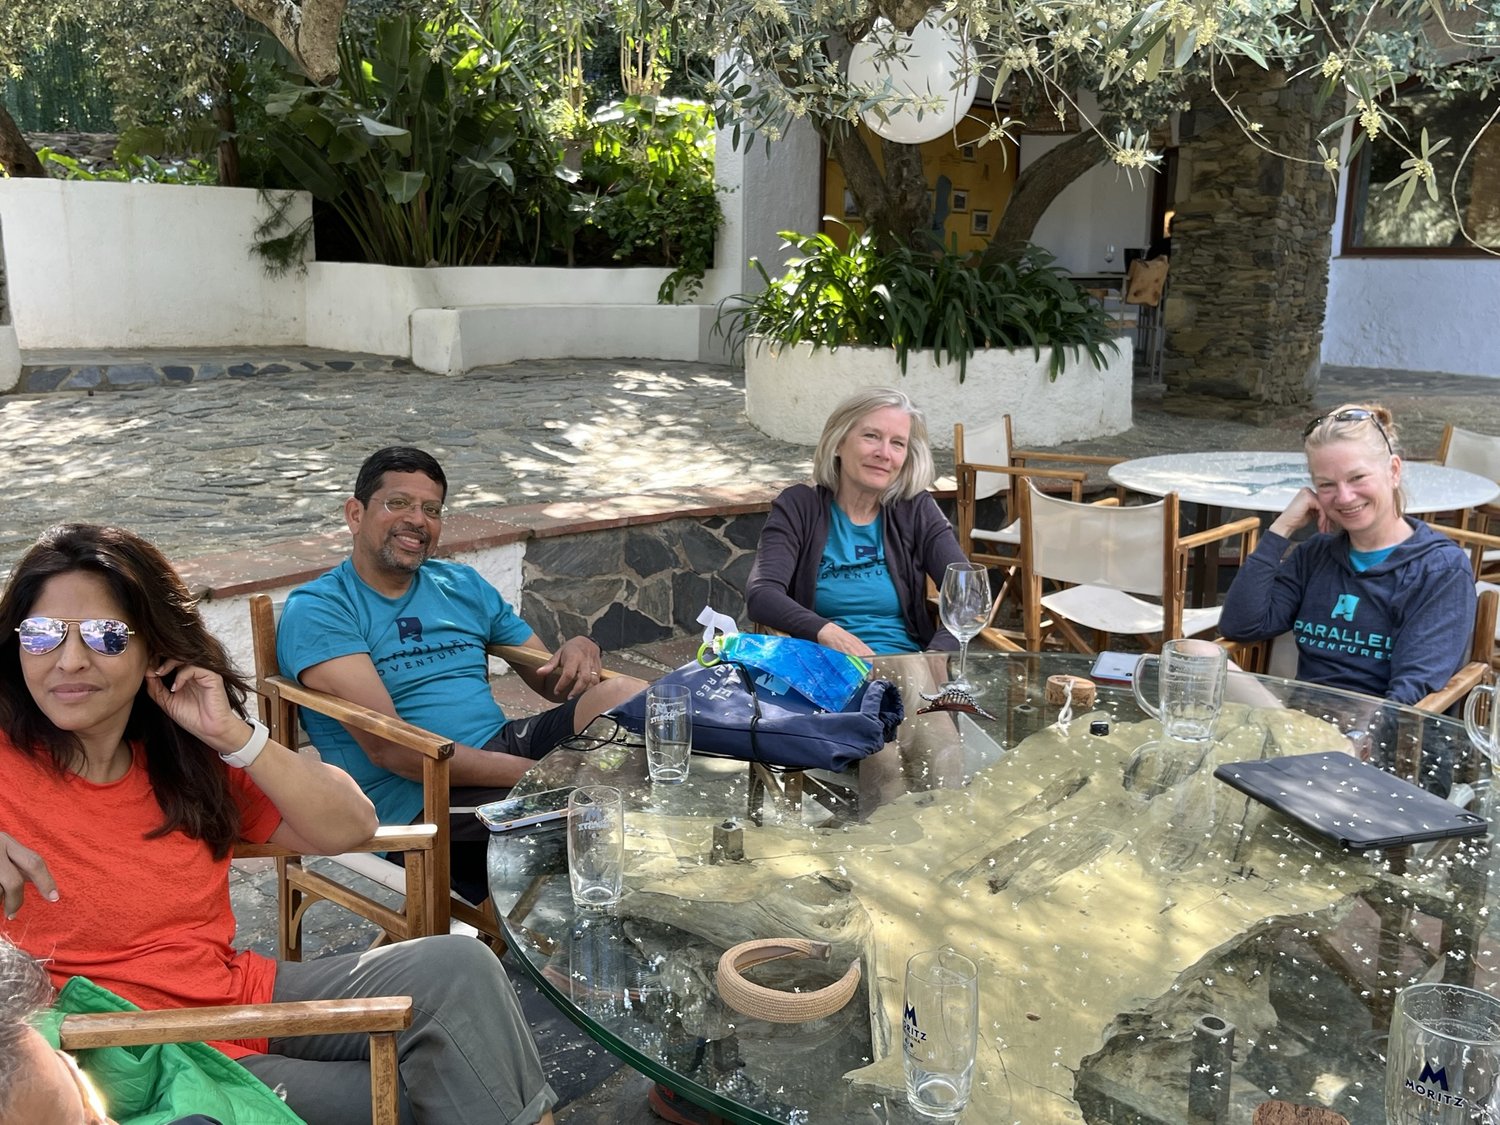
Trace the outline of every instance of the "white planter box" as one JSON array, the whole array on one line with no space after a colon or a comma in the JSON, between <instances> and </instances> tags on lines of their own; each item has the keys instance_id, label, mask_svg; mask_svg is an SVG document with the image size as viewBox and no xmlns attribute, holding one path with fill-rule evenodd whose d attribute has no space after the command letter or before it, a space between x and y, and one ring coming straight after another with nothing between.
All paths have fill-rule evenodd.
<instances>
[{"instance_id":1,"label":"white planter box","mask_svg":"<svg viewBox=\"0 0 1500 1125\"><path fill-rule=\"evenodd\" d=\"M1132 338L1123 335L1104 369L1096 369L1086 353L1076 351L1054 383L1048 376L1050 354L1044 349L1039 360L1030 349L988 349L970 357L964 382L958 380L958 364L934 364L930 350L911 355L903 376L891 350L861 347L814 350L808 343L778 348L753 340L746 344L746 404L750 422L771 437L802 444L815 445L827 417L841 400L862 387L887 386L906 391L925 412L932 447L951 450L954 423L971 423L1009 412L1018 446L1044 446L1120 433L1132 426Z\"/></svg>"}]
</instances>

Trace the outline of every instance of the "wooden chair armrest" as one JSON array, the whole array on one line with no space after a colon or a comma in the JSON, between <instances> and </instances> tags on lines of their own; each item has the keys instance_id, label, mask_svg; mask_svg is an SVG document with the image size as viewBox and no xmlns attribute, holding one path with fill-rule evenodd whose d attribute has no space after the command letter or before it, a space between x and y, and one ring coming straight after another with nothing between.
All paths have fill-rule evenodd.
<instances>
[{"instance_id":1,"label":"wooden chair armrest","mask_svg":"<svg viewBox=\"0 0 1500 1125\"><path fill-rule=\"evenodd\" d=\"M1490 671L1490 665L1475 661L1464 665L1453 675L1445 686L1419 700L1413 705L1416 709L1438 713L1443 713L1460 701L1476 686L1487 681Z\"/></svg>"},{"instance_id":2,"label":"wooden chair armrest","mask_svg":"<svg viewBox=\"0 0 1500 1125\"><path fill-rule=\"evenodd\" d=\"M61 1047L70 1051L115 1046L351 1033L396 1032L410 1027L412 998L396 996L157 1010L66 1015L60 1026Z\"/></svg>"},{"instance_id":3,"label":"wooden chair armrest","mask_svg":"<svg viewBox=\"0 0 1500 1125\"><path fill-rule=\"evenodd\" d=\"M1029 460L1058 461L1105 466L1109 466L1121 463L1128 458L1110 456L1056 453L1049 452L1011 449L1010 458L1013 465L1023 465Z\"/></svg>"},{"instance_id":4,"label":"wooden chair armrest","mask_svg":"<svg viewBox=\"0 0 1500 1125\"><path fill-rule=\"evenodd\" d=\"M1213 638L1213 642L1226 650L1227 657L1242 673L1263 674L1269 657L1269 642L1264 640L1258 641L1235 641L1221 635Z\"/></svg>"},{"instance_id":5,"label":"wooden chair armrest","mask_svg":"<svg viewBox=\"0 0 1500 1125\"><path fill-rule=\"evenodd\" d=\"M1485 533L1473 530L1465 530L1444 525L1431 525L1433 529L1450 537L1462 547L1476 547L1486 550L1500 549L1500 535Z\"/></svg>"},{"instance_id":6,"label":"wooden chair armrest","mask_svg":"<svg viewBox=\"0 0 1500 1125\"><path fill-rule=\"evenodd\" d=\"M1218 541L1258 531L1260 524L1259 517L1250 516L1179 538L1178 543L1181 550L1191 550Z\"/></svg>"},{"instance_id":7,"label":"wooden chair armrest","mask_svg":"<svg viewBox=\"0 0 1500 1125\"><path fill-rule=\"evenodd\" d=\"M993 627L985 627L974 638L990 648L1003 651L1022 652L1026 650L997 628Z\"/></svg>"},{"instance_id":8,"label":"wooden chair armrest","mask_svg":"<svg viewBox=\"0 0 1500 1125\"><path fill-rule=\"evenodd\" d=\"M346 853L371 853L431 851L437 834L437 826L430 824L411 824L407 825L385 825L378 827L373 835L359 844L343 849ZM299 856L307 853L271 844L240 841L234 847L234 858L274 858Z\"/></svg>"},{"instance_id":9,"label":"wooden chair armrest","mask_svg":"<svg viewBox=\"0 0 1500 1125\"><path fill-rule=\"evenodd\" d=\"M327 693L308 688L284 676L262 677L262 690L273 689L283 700L327 716L339 722L385 739L405 748L415 750L430 758L441 760L451 757L454 750L454 742L406 722Z\"/></svg>"},{"instance_id":10,"label":"wooden chair armrest","mask_svg":"<svg viewBox=\"0 0 1500 1125\"><path fill-rule=\"evenodd\" d=\"M1007 475L1018 478L1025 477L1037 479L1052 479L1074 481L1080 483L1086 482L1088 474L1080 470L1044 469L1034 469L1012 465L1001 465L966 461L960 464L959 469L968 468L980 472L988 472Z\"/></svg>"},{"instance_id":11,"label":"wooden chair armrest","mask_svg":"<svg viewBox=\"0 0 1500 1125\"><path fill-rule=\"evenodd\" d=\"M491 645L486 648L488 653L505 661L516 669L537 669L551 659L551 655L537 650L515 645ZM610 679L622 674L606 668L601 668L601 679Z\"/></svg>"}]
</instances>

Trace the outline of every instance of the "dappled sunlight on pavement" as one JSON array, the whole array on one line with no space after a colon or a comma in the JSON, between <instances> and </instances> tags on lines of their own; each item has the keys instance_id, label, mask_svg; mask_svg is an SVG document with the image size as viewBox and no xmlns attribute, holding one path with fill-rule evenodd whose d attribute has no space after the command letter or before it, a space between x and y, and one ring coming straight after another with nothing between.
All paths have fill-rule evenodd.
<instances>
[{"instance_id":1,"label":"dappled sunlight on pavement","mask_svg":"<svg viewBox=\"0 0 1500 1125\"><path fill-rule=\"evenodd\" d=\"M744 415L741 371L711 364L535 360L451 377L414 371L291 374L124 391L0 396L0 443L12 472L0 542L0 569L8 569L44 526L63 520L122 523L152 538L173 559L237 550L269 541L343 530L342 506L362 458L384 444L415 444L434 452L448 471L452 509L690 490L719 485L792 481L808 476L810 450L767 438L751 427Z\"/></svg>"}]
</instances>

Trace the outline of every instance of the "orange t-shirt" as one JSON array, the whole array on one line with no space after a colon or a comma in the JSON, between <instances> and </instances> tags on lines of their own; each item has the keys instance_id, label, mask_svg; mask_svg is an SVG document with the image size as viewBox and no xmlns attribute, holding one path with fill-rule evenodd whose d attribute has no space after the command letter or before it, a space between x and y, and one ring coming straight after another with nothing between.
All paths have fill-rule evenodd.
<instances>
[{"instance_id":1,"label":"orange t-shirt","mask_svg":"<svg viewBox=\"0 0 1500 1125\"><path fill-rule=\"evenodd\" d=\"M18 914L8 921L0 911L0 933L45 963L57 986L80 974L147 1010L267 1002L272 999L276 961L232 946L236 926L229 899L228 858L215 861L206 845L179 832L148 839L164 818L148 778L143 747L136 746L130 770L118 781L97 785L71 773L59 775L47 760L27 758L0 734L0 829L43 857L58 887L59 900L51 904L28 882ZM232 796L241 811L241 837L252 842L266 842L281 822L280 813L243 770L227 768ZM217 1045L233 1057L267 1049L264 1039Z\"/></svg>"}]
</instances>

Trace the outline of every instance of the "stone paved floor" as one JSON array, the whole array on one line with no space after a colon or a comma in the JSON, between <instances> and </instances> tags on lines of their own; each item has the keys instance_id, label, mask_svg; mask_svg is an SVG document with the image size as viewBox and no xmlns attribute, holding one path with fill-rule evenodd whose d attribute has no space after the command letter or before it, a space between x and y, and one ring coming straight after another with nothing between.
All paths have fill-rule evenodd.
<instances>
[{"instance_id":1,"label":"stone paved floor","mask_svg":"<svg viewBox=\"0 0 1500 1125\"><path fill-rule=\"evenodd\" d=\"M0 443L9 471L0 540L0 572L6 571L41 528L59 520L117 521L148 535L175 561L314 532L342 530L341 507L362 457L382 444L407 443L428 447L445 463L455 509L749 482L774 483L806 477L810 450L765 437L744 416L742 371L708 364L552 359L523 362L448 378L405 368L343 373L325 370L127 389L0 395ZM1405 427L1407 448L1416 456L1431 456L1445 419L1461 420L1470 428L1500 433L1500 383L1492 379L1329 368L1316 399L1322 408L1350 398L1386 397ZM1307 408L1292 409L1263 423L1172 413L1149 387L1140 387L1131 431L1061 448L1128 455L1201 449L1296 449ZM250 356L264 367L279 352ZM174 357L157 355L152 362L168 367Z\"/></svg>"},{"instance_id":2,"label":"stone paved floor","mask_svg":"<svg viewBox=\"0 0 1500 1125\"><path fill-rule=\"evenodd\" d=\"M450 504L459 510L553 499L670 490L698 485L790 481L808 473L808 450L759 435L744 419L741 372L708 364L539 361L445 377L414 371L288 374L141 389L0 396L0 439L10 471L0 545L0 571L7 570L40 529L60 519L123 523L148 536L176 560L314 532L343 530L342 507L362 458L381 445L419 444L439 457L450 478Z\"/></svg>"}]
</instances>

